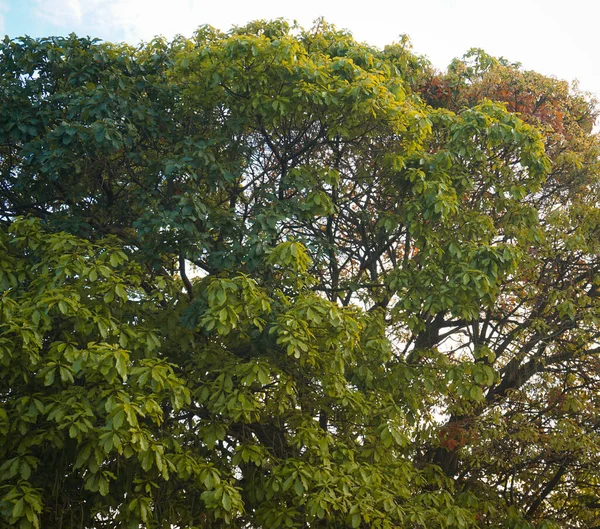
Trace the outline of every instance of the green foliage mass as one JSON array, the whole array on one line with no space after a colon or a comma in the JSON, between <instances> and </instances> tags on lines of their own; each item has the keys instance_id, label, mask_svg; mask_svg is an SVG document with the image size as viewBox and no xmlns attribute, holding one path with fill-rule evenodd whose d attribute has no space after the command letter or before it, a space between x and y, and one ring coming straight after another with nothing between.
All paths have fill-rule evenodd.
<instances>
[{"instance_id":1,"label":"green foliage mass","mask_svg":"<svg viewBox=\"0 0 600 529\"><path fill-rule=\"evenodd\" d=\"M202 26L191 39L155 40L136 48L79 38L5 39L0 49L0 524L23 528L304 528L591 528L600 524L600 327L600 278L599 139L593 132L595 102L561 83L473 49L442 74L412 52L406 38L380 51L321 21L308 31L279 21L257 22L224 33Z\"/></svg>"}]
</instances>

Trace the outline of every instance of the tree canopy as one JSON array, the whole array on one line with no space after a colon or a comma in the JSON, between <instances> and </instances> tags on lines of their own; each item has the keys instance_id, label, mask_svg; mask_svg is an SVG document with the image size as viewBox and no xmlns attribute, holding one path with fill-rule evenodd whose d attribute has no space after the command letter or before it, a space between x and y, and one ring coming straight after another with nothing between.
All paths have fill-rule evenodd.
<instances>
[{"instance_id":1,"label":"tree canopy","mask_svg":"<svg viewBox=\"0 0 600 529\"><path fill-rule=\"evenodd\" d=\"M224 32L202 26L192 38L160 39L135 47L76 37L4 39L0 48L0 521L23 528L310 528L594 528L600 525L600 141L594 130L596 101L566 84L473 49L442 73L412 51L407 38L380 50L355 41L350 34L321 21L307 31L278 20L256 22Z\"/></svg>"}]
</instances>

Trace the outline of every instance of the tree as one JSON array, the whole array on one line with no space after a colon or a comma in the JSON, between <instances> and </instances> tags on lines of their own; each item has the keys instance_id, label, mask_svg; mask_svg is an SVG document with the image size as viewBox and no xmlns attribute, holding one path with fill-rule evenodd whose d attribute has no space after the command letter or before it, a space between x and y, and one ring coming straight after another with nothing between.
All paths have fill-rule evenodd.
<instances>
[{"instance_id":1,"label":"tree","mask_svg":"<svg viewBox=\"0 0 600 529\"><path fill-rule=\"evenodd\" d=\"M452 87L454 104L470 106L485 97L505 102L509 110L520 113L524 120L543 131L547 153L553 163L541 190L523 199L536 212L539 220L537 237L522 260L515 284L505 290L505 300L478 322L479 329L494 328L494 337L487 331L475 331L496 356L500 353L507 358L499 364L501 380L486 393L486 402L499 401L493 421L483 420L485 431L490 433L492 424L500 424L504 433L495 432L495 442L479 449L488 473L495 465L494 478L523 509L530 520L539 517L539 510L546 509L564 525L595 526L598 514L596 478L590 469L596 465L598 433L595 416L597 407L598 301L598 136L591 132L596 115L595 102L576 92L570 92L567 84L530 72L521 71L517 65L489 57L480 50L471 50L462 61L455 61L446 76L432 77L433 85ZM479 416L490 411L482 409Z\"/></svg>"},{"instance_id":2,"label":"tree","mask_svg":"<svg viewBox=\"0 0 600 529\"><path fill-rule=\"evenodd\" d=\"M599 276L598 139L593 133L594 102L563 84L475 50L440 75L411 51L407 39L378 51L321 21L308 31L274 21L256 22L224 33L202 26L192 39L157 40L137 48L77 38L6 39L0 48L1 296L0 329L0 511L4 523L30 527L552 527L598 526L598 294Z\"/></svg>"}]
</instances>

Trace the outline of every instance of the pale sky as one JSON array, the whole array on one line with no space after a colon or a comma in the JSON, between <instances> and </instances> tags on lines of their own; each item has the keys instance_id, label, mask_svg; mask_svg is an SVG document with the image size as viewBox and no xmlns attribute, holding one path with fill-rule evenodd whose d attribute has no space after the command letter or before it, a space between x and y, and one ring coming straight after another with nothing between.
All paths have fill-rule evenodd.
<instances>
[{"instance_id":1,"label":"pale sky","mask_svg":"<svg viewBox=\"0 0 600 529\"><path fill-rule=\"evenodd\" d=\"M410 35L416 53L426 55L438 69L444 69L453 58L461 56L471 47L482 48L491 54L522 63L525 68L570 81L578 79L582 89L592 92L600 99L600 1L596 0L424 0L420 3L414 0L356 0L302 0L291 2L265 0L0 0L0 34L15 37L26 34L36 37L67 34L73 32L113 41L125 41L135 44L160 34L169 38L178 33L188 36L200 25L209 24L223 30L257 19L287 18L308 28L315 19L321 16L338 27L350 30L356 39L381 47L398 39L401 34Z\"/></svg>"}]
</instances>

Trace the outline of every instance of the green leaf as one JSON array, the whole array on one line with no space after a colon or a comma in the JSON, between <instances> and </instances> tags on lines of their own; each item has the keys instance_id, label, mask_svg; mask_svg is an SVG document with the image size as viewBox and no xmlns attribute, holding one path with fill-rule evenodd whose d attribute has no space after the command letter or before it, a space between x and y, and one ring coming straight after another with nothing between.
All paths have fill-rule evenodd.
<instances>
[{"instance_id":1,"label":"green leaf","mask_svg":"<svg viewBox=\"0 0 600 529\"><path fill-rule=\"evenodd\" d=\"M115 429L119 429L122 425L124 421L125 417L125 414L122 408L120 410L116 412L112 419L113 428Z\"/></svg>"},{"instance_id":2,"label":"green leaf","mask_svg":"<svg viewBox=\"0 0 600 529\"><path fill-rule=\"evenodd\" d=\"M62 382L66 382L73 383L74 381L72 370L67 367L61 366L59 367L60 377Z\"/></svg>"},{"instance_id":3,"label":"green leaf","mask_svg":"<svg viewBox=\"0 0 600 529\"><path fill-rule=\"evenodd\" d=\"M227 491L224 491L222 496L221 499L221 503L223 507L223 508L226 512L230 512L232 508L231 498L230 497Z\"/></svg>"},{"instance_id":4,"label":"green leaf","mask_svg":"<svg viewBox=\"0 0 600 529\"><path fill-rule=\"evenodd\" d=\"M118 373L125 382L127 379L128 373L128 369L127 365L128 365L129 358L128 354L124 351L120 350L116 350L114 353L115 361L115 366Z\"/></svg>"},{"instance_id":5,"label":"green leaf","mask_svg":"<svg viewBox=\"0 0 600 529\"><path fill-rule=\"evenodd\" d=\"M52 368L54 369L49 369L44 378L44 385L47 386L51 386L54 382L56 369Z\"/></svg>"},{"instance_id":6,"label":"green leaf","mask_svg":"<svg viewBox=\"0 0 600 529\"><path fill-rule=\"evenodd\" d=\"M301 497L304 492L304 488L302 483L301 480L297 479L296 480L294 484L294 489L297 495Z\"/></svg>"}]
</instances>

